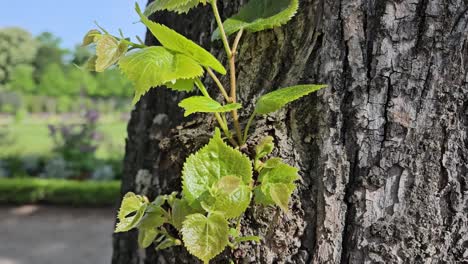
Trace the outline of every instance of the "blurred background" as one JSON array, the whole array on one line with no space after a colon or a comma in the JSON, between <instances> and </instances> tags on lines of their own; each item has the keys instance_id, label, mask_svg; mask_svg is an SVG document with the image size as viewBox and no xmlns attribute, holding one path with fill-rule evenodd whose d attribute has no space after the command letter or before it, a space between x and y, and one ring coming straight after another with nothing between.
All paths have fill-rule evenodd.
<instances>
[{"instance_id":1,"label":"blurred background","mask_svg":"<svg viewBox=\"0 0 468 264\"><path fill-rule=\"evenodd\" d=\"M44 0L40 1L26 0L5 2L0 11L0 215L0 264L55 263L110 263L111 236L114 220L116 202L119 192L127 122L132 108L131 101L133 90L130 82L114 68L102 73L88 72L80 68L92 54L92 48L80 46L81 39L89 29L96 28L94 21L116 36L120 28L126 36L144 36L145 28L139 22L133 8L135 2L126 0L72 1ZM140 5L145 5L147 1L138 1Z\"/></svg>"}]
</instances>

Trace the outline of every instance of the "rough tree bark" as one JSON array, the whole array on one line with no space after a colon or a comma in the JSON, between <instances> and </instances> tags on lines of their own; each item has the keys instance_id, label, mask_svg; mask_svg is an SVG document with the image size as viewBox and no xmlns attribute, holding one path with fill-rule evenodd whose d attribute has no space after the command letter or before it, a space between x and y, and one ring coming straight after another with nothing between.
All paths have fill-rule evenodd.
<instances>
[{"instance_id":1,"label":"rough tree bark","mask_svg":"<svg viewBox=\"0 0 468 264\"><path fill-rule=\"evenodd\" d=\"M239 74L240 99L245 103L274 88L300 83L328 83L329 88L299 101L287 109L257 122L254 140L260 135L269 134L275 137L279 147L277 153L291 164L300 167L302 179L289 214L274 219L274 210L257 208L249 211L243 221L245 233L258 233L267 239L260 245L249 244L234 253L227 251L215 261L224 264L229 256L241 263L468 263L468 0L301 0L300 11L291 23L281 28L257 34L247 34L240 45ZM181 166L186 156L207 142L209 137L204 130L207 116L200 115L189 121L183 118L177 104L182 96L163 89L154 89L146 95L133 112L129 125L122 193L133 190L151 196L179 189ZM114 236L113 264L150 263L196 263L181 248L156 252L151 248L144 253L137 250L135 232ZM216 27L207 8L200 8L181 18L165 13L152 18L167 25L210 48L209 33ZM238 9L240 1L224 1L222 12L225 17ZM244 119L253 108L249 103L241 112ZM219 54L220 46L216 43L210 50ZM155 40L148 36L148 43L154 44Z\"/></svg>"}]
</instances>

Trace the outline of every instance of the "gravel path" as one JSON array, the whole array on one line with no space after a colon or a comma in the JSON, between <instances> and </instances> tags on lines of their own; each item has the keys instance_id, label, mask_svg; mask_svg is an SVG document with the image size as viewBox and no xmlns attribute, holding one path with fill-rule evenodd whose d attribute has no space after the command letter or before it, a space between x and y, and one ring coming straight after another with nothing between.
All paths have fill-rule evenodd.
<instances>
[{"instance_id":1,"label":"gravel path","mask_svg":"<svg viewBox=\"0 0 468 264\"><path fill-rule=\"evenodd\" d=\"M109 264L111 257L111 238L114 220L114 209L110 208L91 208L93 209L41 206L30 205L17 207L0 207L0 264Z\"/></svg>"}]
</instances>

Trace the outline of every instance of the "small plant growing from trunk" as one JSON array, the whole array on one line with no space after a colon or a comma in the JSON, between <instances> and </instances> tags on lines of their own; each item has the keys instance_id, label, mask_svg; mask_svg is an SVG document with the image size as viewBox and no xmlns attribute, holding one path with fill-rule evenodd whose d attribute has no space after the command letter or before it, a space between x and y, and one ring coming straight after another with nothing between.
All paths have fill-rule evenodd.
<instances>
[{"instance_id":1,"label":"small plant growing from trunk","mask_svg":"<svg viewBox=\"0 0 468 264\"><path fill-rule=\"evenodd\" d=\"M325 87L325 85L300 85L278 89L259 98L251 115L243 129L239 120L238 110L243 106L237 99L236 70L237 48L244 32L257 32L286 24L295 14L299 5L298 0L251 0L235 15L223 22L219 13L216 0L157 0L148 5L144 14L136 4L136 10L141 20L162 45L148 47L141 42L136 44L123 36L113 36L102 28L90 30L84 38L84 45L96 44L96 55L89 60L86 67L91 70L101 72L115 64L135 85L135 95L133 103L137 103L146 92L153 87L163 86L178 92L190 92L196 87L202 95L189 97L178 103L185 111L185 117L195 113L212 113L219 125L208 144L188 157L184 164L182 174L182 192L158 196L153 202L144 196L128 193L124 196L118 215L119 222L114 232L124 232L137 228L139 232L138 240L141 247L145 248L154 243L158 250L182 244L190 253L206 263L223 251L226 247L237 248L240 243L247 241L261 241L259 236L240 237L241 218L252 202L266 206L275 205L287 213L290 198L296 187L295 182L298 178L298 169L287 164L277 157L267 158L274 149L273 137L267 136L255 148L253 160L241 152L247 141L250 127L256 116L273 113L293 101ZM151 21L146 17L161 10L185 13L201 4L211 6L218 28L212 33L212 41L221 40L227 55L230 81L227 91L215 73L225 75L228 71L216 58L202 47L166 26ZM208 92L201 79L206 72L212 78L223 98L223 102L218 102ZM231 113L233 132L226 116ZM228 36L236 34L231 45Z\"/></svg>"}]
</instances>

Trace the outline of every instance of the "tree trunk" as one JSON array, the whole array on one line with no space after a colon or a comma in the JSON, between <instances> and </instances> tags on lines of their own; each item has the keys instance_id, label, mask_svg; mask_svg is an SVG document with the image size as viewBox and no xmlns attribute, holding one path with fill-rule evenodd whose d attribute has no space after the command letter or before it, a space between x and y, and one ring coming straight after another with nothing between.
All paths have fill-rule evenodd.
<instances>
[{"instance_id":1,"label":"tree trunk","mask_svg":"<svg viewBox=\"0 0 468 264\"><path fill-rule=\"evenodd\" d=\"M240 114L245 121L259 95L276 88L302 83L326 83L330 87L290 105L286 110L257 120L253 138L267 134L274 136L278 147L277 154L291 164L299 167L302 179L289 213L276 215L274 209L257 207L249 210L243 220L243 233L258 234L266 239L259 245L247 244L235 252L226 251L213 262L228 263L228 257L239 263L468 263L468 0L301 0L300 10L294 19L284 27L255 34L246 34L240 45L238 67L240 100L245 104ZM184 119L177 104L183 95L163 89L152 89L141 101L133 112L129 125L122 193L133 191L151 196L180 189L181 167L187 155L205 144L211 135L205 130L216 124L206 115L199 115L190 120ZM115 235L113 264L145 263L197 263L181 247L157 252L152 247L144 252L137 251L136 233ZM166 24L206 47L210 47L209 34L215 27L209 7L196 9L181 18L164 12L153 19ZM237 10L240 1L224 1L222 12L224 18ZM215 43L210 50L220 55L220 43ZM148 35L148 43L155 44L154 39Z\"/></svg>"}]
</instances>

